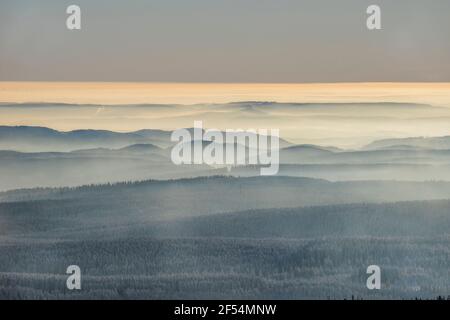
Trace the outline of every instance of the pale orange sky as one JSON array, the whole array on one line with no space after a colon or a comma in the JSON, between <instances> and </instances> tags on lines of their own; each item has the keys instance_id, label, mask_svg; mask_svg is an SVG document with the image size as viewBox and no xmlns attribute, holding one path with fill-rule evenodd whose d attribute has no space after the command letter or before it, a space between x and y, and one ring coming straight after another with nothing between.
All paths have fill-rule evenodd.
<instances>
[{"instance_id":1,"label":"pale orange sky","mask_svg":"<svg viewBox=\"0 0 450 320\"><path fill-rule=\"evenodd\" d=\"M120 104L178 104L221 103L243 101L309 102L399 102L426 103L439 106L450 106L450 83L348 83L326 84L262 84L240 83L124 83L114 82L110 83L92 82L0 82L0 103L49 102L83 104L105 104L109 105Z\"/></svg>"}]
</instances>

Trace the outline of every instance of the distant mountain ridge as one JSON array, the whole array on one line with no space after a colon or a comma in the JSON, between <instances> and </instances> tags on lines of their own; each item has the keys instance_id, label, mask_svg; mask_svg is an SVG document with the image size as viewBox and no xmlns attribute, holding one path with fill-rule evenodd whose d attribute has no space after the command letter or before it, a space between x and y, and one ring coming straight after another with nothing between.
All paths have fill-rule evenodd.
<instances>
[{"instance_id":1,"label":"distant mountain ridge","mask_svg":"<svg viewBox=\"0 0 450 320\"><path fill-rule=\"evenodd\" d=\"M440 149L444 149L445 150L450 149L450 136L444 136L442 137L414 137L404 138L390 139L378 140L371 143L364 147L364 149L370 150L388 148L406 148L404 147L411 148Z\"/></svg>"},{"instance_id":2,"label":"distant mountain ridge","mask_svg":"<svg viewBox=\"0 0 450 320\"><path fill-rule=\"evenodd\" d=\"M24 152L68 152L76 150L101 148L114 149L126 148L131 145L151 144L160 148L166 148L176 144L170 140L172 132L155 129L144 129L132 132L117 132L105 130L82 129L64 132L44 127L24 126L0 126L0 150L8 150ZM293 145L285 140L280 138L280 147L285 147ZM191 133L194 128L187 128Z\"/></svg>"},{"instance_id":3,"label":"distant mountain ridge","mask_svg":"<svg viewBox=\"0 0 450 320\"><path fill-rule=\"evenodd\" d=\"M63 132L43 127L18 126L14 127L4 126L0 126L0 149L30 152L55 151L72 151L78 149L101 148L122 148L133 144L152 143L152 139L149 132L145 132L145 135L133 132L129 133L121 133L104 130L76 130L67 132ZM154 144L158 144L161 139L155 139ZM159 137L159 130L154 134Z\"/></svg>"}]
</instances>

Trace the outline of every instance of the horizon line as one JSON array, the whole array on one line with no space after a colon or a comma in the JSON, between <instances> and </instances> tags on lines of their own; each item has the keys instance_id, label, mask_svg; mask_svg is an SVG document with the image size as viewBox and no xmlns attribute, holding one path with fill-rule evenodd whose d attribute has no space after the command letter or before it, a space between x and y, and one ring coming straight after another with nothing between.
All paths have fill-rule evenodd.
<instances>
[{"instance_id":1,"label":"horizon line","mask_svg":"<svg viewBox=\"0 0 450 320\"><path fill-rule=\"evenodd\" d=\"M177 104L184 105L226 103L246 101L275 101L280 103L367 102L411 102L450 106L450 82L353 82L319 83L226 83L178 82L76 82L68 81L58 82L36 81L0 81L0 101L8 103L44 102L82 104L120 105L127 104Z\"/></svg>"}]
</instances>

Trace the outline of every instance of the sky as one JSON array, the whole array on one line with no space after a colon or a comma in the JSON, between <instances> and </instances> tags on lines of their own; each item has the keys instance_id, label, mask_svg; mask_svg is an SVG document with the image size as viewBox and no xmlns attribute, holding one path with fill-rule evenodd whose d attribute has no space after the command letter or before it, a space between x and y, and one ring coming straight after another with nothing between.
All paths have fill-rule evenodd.
<instances>
[{"instance_id":1,"label":"sky","mask_svg":"<svg viewBox=\"0 0 450 320\"><path fill-rule=\"evenodd\" d=\"M353 82L450 82L450 1L446 0L244 0L141 0L124 1L113 0L0 0L0 81L130 81L159 82L304 83ZM72 4L80 5L82 12L82 30L75 31L66 29L66 7ZM366 8L372 4L378 4L382 10L382 30L369 31L366 27Z\"/></svg>"}]
</instances>

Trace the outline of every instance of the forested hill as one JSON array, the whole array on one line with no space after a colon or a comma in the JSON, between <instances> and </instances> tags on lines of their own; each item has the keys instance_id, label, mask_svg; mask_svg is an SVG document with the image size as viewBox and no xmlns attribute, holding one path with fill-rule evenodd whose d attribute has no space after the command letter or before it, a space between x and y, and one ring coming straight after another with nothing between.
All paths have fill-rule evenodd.
<instances>
[{"instance_id":1,"label":"forested hill","mask_svg":"<svg viewBox=\"0 0 450 320\"><path fill-rule=\"evenodd\" d=\"M18 202L42 200L60 200L77 199L81 203L90 201L101 206L103 202L114 203L124 203L132 204L126 211L142 206L155 212L160 207L173 207L175 211L183 211L187 213L194 213L200 211L226 212L260 208L296 207L302 206L369 202L370 203L424 200L450 199L450 182L433 182L367 181L333 182L317 179L286 177L255 177L243 178L215 176L187 179L159 181L153 180L138 182L86 186L73 188L48 188L26 189L0 193L0 202Z\"/></svg>"},{"instance_id":2,"label":"forested hill","mask_svg":"<svg viewBox=\"0 0 450 320\"><path fill-rule=\"evenodd\" d=\"M450 200L431 200L436 199L450 199L450 184L442 182L337 182L300 178L272 177L237 178L214 177L190 179L89 186L74 188L22 190L0 194L0 298L63 298L154 299L241 298L275 299L282 298L349 298L353 295L365 298L430 298L449 293ZM81 267L84 275L83 290L73 293L66 290L65 269L74 262ZM368 291L366 285L366 267L372 264L378 264L383 270L383 290Z\"/></svg>"}]
</instances>

